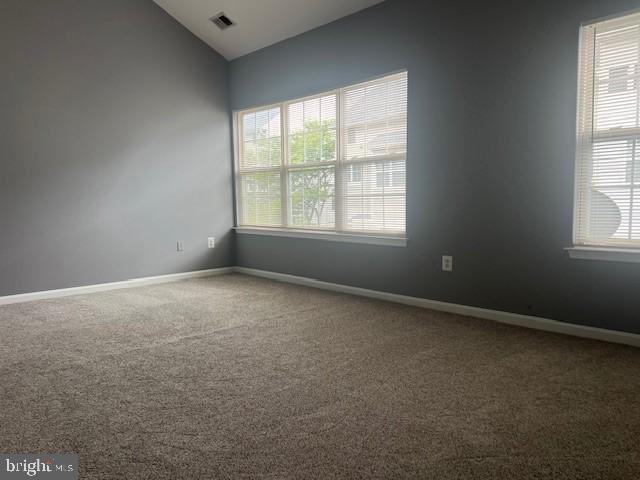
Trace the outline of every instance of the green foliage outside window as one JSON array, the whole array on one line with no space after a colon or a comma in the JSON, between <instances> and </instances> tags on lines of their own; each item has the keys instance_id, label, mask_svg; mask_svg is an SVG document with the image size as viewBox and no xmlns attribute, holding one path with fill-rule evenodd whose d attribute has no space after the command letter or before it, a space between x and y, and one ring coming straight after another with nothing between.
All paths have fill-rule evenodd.
<instances>
[{"instance_id":1,"label":"green foliage outside window","mask_svg":"<svg viewBox=\"0 0 640 480\"><path fill-rule=\"evenodd\" d=\"M333 226L333 217L323 223L323 211L333 198L335 190L335 167L329 167L302 169L298 171L291 171L289 175L289 181L292 223L298 226ZM321 122L314 120L305 123L304 130L290 135L290 147L289 160L292 165L303 165L335 160L336 156L336 141L335 120Z\"/></svg>"}]
</instances>

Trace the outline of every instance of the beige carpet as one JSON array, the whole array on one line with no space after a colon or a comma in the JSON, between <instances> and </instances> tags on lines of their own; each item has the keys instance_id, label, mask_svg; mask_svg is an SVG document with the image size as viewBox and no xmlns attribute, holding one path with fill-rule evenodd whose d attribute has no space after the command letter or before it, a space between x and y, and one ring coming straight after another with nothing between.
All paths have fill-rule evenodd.
<instances>
[{"instance_id":1,"label":"beige carpet","mask_svg":"<svg viewBox=\"0 0 640 480\"><path fill-rule=\"evenodd\" d=\"M640 349L562 336L237 275L219 277L10 306L0 307L0 453L78 452L82 479L347 478L509 479L640 479Z\"/></svg>"}]
</instances>

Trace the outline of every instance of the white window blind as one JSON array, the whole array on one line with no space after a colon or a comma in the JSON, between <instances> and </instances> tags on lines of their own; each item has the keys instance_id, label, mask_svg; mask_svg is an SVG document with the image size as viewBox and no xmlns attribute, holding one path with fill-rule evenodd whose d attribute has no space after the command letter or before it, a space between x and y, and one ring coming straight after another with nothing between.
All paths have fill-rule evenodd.
<instances>
[{"instance_id":1,"label":"white window blind","mask_svg":"<svg viewBox=\"0 0 640 480\"><path fill-rule=\"evenodd\" d=\"M237 116L237 195L238 225L242 226L398 236L404 236L406 221L407 72L403 72L334 91L267 107L239 112Z\"/></svg>"},{"instance_id":2,"label":"white window blind","mask_svg":"<svg viewBox=\"0 0 640 480\"><path fill-rule=\"evenodd\" d=\"M576 245L640 248L640 99L639 95L640 55L640 12L583 26L581 32L577 138L576 195L574 241Z\"/></svg>"},{"instance_id":3,"label":"white window blind","mask_svg":"<svg viewBox=\"0 0 640 480\"><path fill-rule=\"evenodd\" d=\"M240 159L238 179L241 203L238 207L242 212L244 221L257 226L282 226L282 203L281 199L282 185L282 157L281 108L277 106L252 111L244 113L241 118L240 135L238 141L239 161Z\"/></svg>"},{"instance_id":4,"label":"white window blind","mask_svg":"<svg viewBox=\"0 0 640 480\"><path fill-rule=\"evenodd\" d=\"M343 110L343 143L342 162L356 174L345 175L339 194L343 217L342 224L345 231L376 232L405 232L406 182L407 96L407 74L401 74L343 89L341 95Z\"/></svg>"}]
</instances>

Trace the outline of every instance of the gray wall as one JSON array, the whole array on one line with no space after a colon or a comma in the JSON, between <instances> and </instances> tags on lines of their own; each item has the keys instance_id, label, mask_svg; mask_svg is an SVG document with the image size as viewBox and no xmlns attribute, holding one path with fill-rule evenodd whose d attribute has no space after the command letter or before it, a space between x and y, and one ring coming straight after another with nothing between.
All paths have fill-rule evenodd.
<instances>
[{"instance_id":1,"label":"gray wall","mask_svg":"<svg viewBox=\"0 0 640 480\"><path fill-rule=\"evenodd\" d=\"M1 0L0 5L0 217L0 296L229 265L234 263L231 232L232 221L228 76L228 63L149 0ZM207 236L217 236L217 249L207 250ZM178 239L185 242L185 252L177 253L175 243Z\"/></svg>"},{"instance_id":2,"label":"gray wall","mask_svg":"<svg viewBox=\"0 0 640 480\"><path fill-rule=\"evenodd\" d=\"M408 247L401 248L237 235L237 264L397 293L538 316L599 327L639 332L640 265L570 260L563 249L571 244L578 31L580 22L640 6L640 1L610 0L517 1L469 2L389 0L375 7L231 62L231 102L233 110L259 105L338 87L402 68L409 69ZM454 273L440 272L440 258L444 254L454 255Z\"/></svg>"}]
</instances>

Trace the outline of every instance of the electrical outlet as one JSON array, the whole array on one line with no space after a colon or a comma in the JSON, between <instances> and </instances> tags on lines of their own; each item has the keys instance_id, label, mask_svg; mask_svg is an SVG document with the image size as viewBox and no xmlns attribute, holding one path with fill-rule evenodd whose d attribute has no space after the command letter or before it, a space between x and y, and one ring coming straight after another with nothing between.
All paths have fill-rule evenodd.
<instances>
[{"instance_id":1,"label":"electrical outlet","mask_svg":"<svg viewBox=\"0 0 640 480\"><path fill-rule=\"evenodd\" d=\"M215 248L215 237L209 237L208 240L208 248L211 249Z\"/></svg>"},{"instance_id":2,"label":"electrical outlet","mask_svg":"<svg viewBox=\"0 0 640 480\"><path fill-rule=\"evenodd\" d=\"M183 241L177 241L176 247L178 252L183 252L184 250L184 245Z\"/></svg>"},{"instance_id":3,"label":"electrical outlet","mask_svg":"<svg viewBox=\"0 0 640 480\"><path fill-rule=\"evenodd\" d=\"M452 272L453 270L453 257L451 256L442 256L442 271L448 272Z\"/></svg>"}]
</instances>

